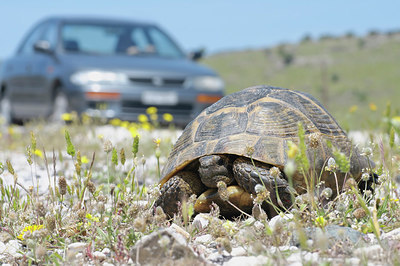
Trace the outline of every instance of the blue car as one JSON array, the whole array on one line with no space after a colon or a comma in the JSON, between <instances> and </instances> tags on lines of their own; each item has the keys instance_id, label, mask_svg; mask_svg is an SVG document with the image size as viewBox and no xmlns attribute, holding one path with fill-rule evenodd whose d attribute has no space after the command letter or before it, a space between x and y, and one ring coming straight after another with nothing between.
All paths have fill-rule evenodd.
<instances>
[{"instance_id":1,"label":"blue car","mask_svg":"<svg viewBox=\"0 0 400 266\"><path fill-rule=\"evenodd\" d=\"M110 119L115 118L131 121L137 121L139 115L144 113L149 106L157 107L160 120L164 114L172 114L175 124L186 125L205 108L224 96L224 83L214 71L195 62L201 55L200 51L187 56L171 37L155 24L118 20L83 18L54 17L43 20L30 31L18 47L16 54L1 65L0 74L1 98L1 114L6 123L36 118L46 118L53 121L60 120L63 113L75 111L79 114L85 113L90 116Z\"/></svg>"}]
</instances>

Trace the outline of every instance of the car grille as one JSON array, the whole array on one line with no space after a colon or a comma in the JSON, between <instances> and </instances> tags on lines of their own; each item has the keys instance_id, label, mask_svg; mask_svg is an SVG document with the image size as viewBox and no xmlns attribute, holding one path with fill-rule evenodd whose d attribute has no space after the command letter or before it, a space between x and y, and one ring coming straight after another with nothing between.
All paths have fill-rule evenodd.
<instances>
[{"instance_id":1,"label":"car grille","mask_svg":"<svg viewBox=\"0 0 400 266\"><path fill-rule=\"evenodd\" d=\"M179 88L183 87L185 80L184 78L171 78L151 77L131 77L129 78L131 82L137 85L147 86L156 87L172 87Z\"/></svg>"},{"instance_id":2,"label":"car grille","mask_svg":"<svg viewBox=\"0 0 400 266\"><path fill-rule=\"evenodd\" d=\"M159 114L167 113L176 114L182 114L186 115L192 111L192 105L190 104L177 104L179 105L175 105L167 106L157 105L157 109ZM145 113L146 109L152 105L146 105L144 104L139 101L133 101L125 100L123 101L122 102L122 113Z\"/></svg>"}]
</instances>

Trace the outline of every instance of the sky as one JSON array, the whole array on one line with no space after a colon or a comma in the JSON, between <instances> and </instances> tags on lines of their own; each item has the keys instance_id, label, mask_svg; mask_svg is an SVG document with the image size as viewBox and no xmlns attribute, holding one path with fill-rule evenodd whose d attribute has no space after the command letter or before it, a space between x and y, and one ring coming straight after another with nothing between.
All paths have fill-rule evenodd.
<instances>
[{"instance_id":1,"label":"sky","mask_svg":"<svg viewBox=\"0 0 400 266\"><path fill-rule=\"evenodd\" d=\"M308 33L314 39L324 34L339 35L351 32L357 35L366 35L370 30L387 31L400 29L400 0L345 0L325 1L309 0L295 1L283 0L279 1L259 0L200 0L196 1L184 0L114 0L71 0L67 1L43 0L16 0L10 1L0 0L0 60L10 56L15 52L17 46L30 27L43 18L56 15L89 16L129 19L156 23L172 35L186 52L202 48L209 54L231 50L252 49L268 47L287 42L293 43L298 41Z\"/></svg>"}]
</instances>

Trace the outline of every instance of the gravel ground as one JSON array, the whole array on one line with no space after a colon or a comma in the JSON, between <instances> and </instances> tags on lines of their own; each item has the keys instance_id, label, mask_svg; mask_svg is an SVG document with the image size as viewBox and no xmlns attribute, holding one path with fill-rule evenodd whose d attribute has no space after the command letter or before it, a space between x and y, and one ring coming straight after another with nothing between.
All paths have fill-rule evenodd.
<instances>
[{"instance_id":1,"label":"gravel ground","mask_svg":"<svg viewBox=\"0 0 400 266\"><path fill-rule=\"evenodd\" d=\"M189 236L185 230L174 224L171 227L147 236L140 240L132 251L130 263L168 264L168 260L162 257L154 256L152 260L141 261L141 257L150 258L140 252L151 252L148 254L162 254L165 249L159 235L163 235L171 254L186 254L185 258L175 257L173 258L199 265L262 265L274 263L270 257L280 257L284 253L291 252L281 263L289 265L301 265L305 264L314 265L325 263L336 265L360 265L366 262L370 265L385 265L382 262L388 253L372 234L365 235L351 229L344 234L342 230L348 230L341 227L332 228L331 234L324 233L322 237L320 232L310 233L308 243L312 246L318 246L320 241L326 237L336 243L347 243L354 249L349 256L338 256L332 257L323 252L304 251L299 248L299 243L295 240L296 234L292 234L290 241L286 244L278 247L264 247L269 256L254 255L257 248L256 244L244 247L237 242L231 243L231 252L226 251L210 234L200 234L194 238ZM33 185L38 185L40 193L45 193L53 177L53 167L50 161L48 170L43 164L36 164L31 168L27 162L25 154L21 152L4 152L0 153L0 160L4 162L7 158L11 161L17 174L20 185L26 188ZM132 136L126 129L109 126L102 126L95 129L96 135L102 135L104 139L108 139L115 145L126 142L132 143ZM3 239L0 233L0 262L6 261L8 257L16 257L24 256L19 252L22 246L17 240ZM142 136L146 138L164 138L168 137L175 141L182 131L156 130ZM192 226L204 231L208 226L211 218L206 214L199 214L193 219ZM110 255L109 249L93 252L93 265L97 264L110 265L105 262ZM77 263L88 243L69 243L68 250L76 254ZM400 228L387 234L383 234L381 239L388 243L396 242L400 247ZM368 141L368 134L360 132L351 132L350 137L358 144L365 145ZM290 217L282 217L278 216L268 222L269 226L273 228L279 224L286 225L290 224ZM62 168L65 176L72 175L73 165L67 161L57 164L58 171ZM265 224L250 218L247 222L252 224L256 230L264 230ZM13 176L6 171L3 175L3 181L7 184L13 184ZM156 158L152 156L146 159L146 165L152 166L156 165ZM237 228L237 235L245 237L247 233L245 228ZM138 176L144 176L147 168L138 168ZM158 180L154 179L146 179L146 183L153 184ZM354 236L355 240L349 240L349 236ZM187 254L193 255L187 258ZM162 158L163 162L167 158Z\"/></svg>"}]
</instances>

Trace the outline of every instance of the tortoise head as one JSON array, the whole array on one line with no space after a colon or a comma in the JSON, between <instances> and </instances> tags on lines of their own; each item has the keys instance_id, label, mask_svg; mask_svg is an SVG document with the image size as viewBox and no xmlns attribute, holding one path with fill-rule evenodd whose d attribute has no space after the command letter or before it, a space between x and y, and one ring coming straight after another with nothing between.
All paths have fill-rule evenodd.
<instances>
[{"instance_id":1,"label":"tortoise head","mask_svg":"<svg viewBox=\"0 0 400 266\"><path fill-rule=\"evenodd\" d=\"M228 185L232 183L234 179L232 171L232 163L229 157L225 155L210 155L199 158L199 174L202 182L208 187L212 188L216 188L219 181L223 181Z\"/></svg>"}]
</instances>

